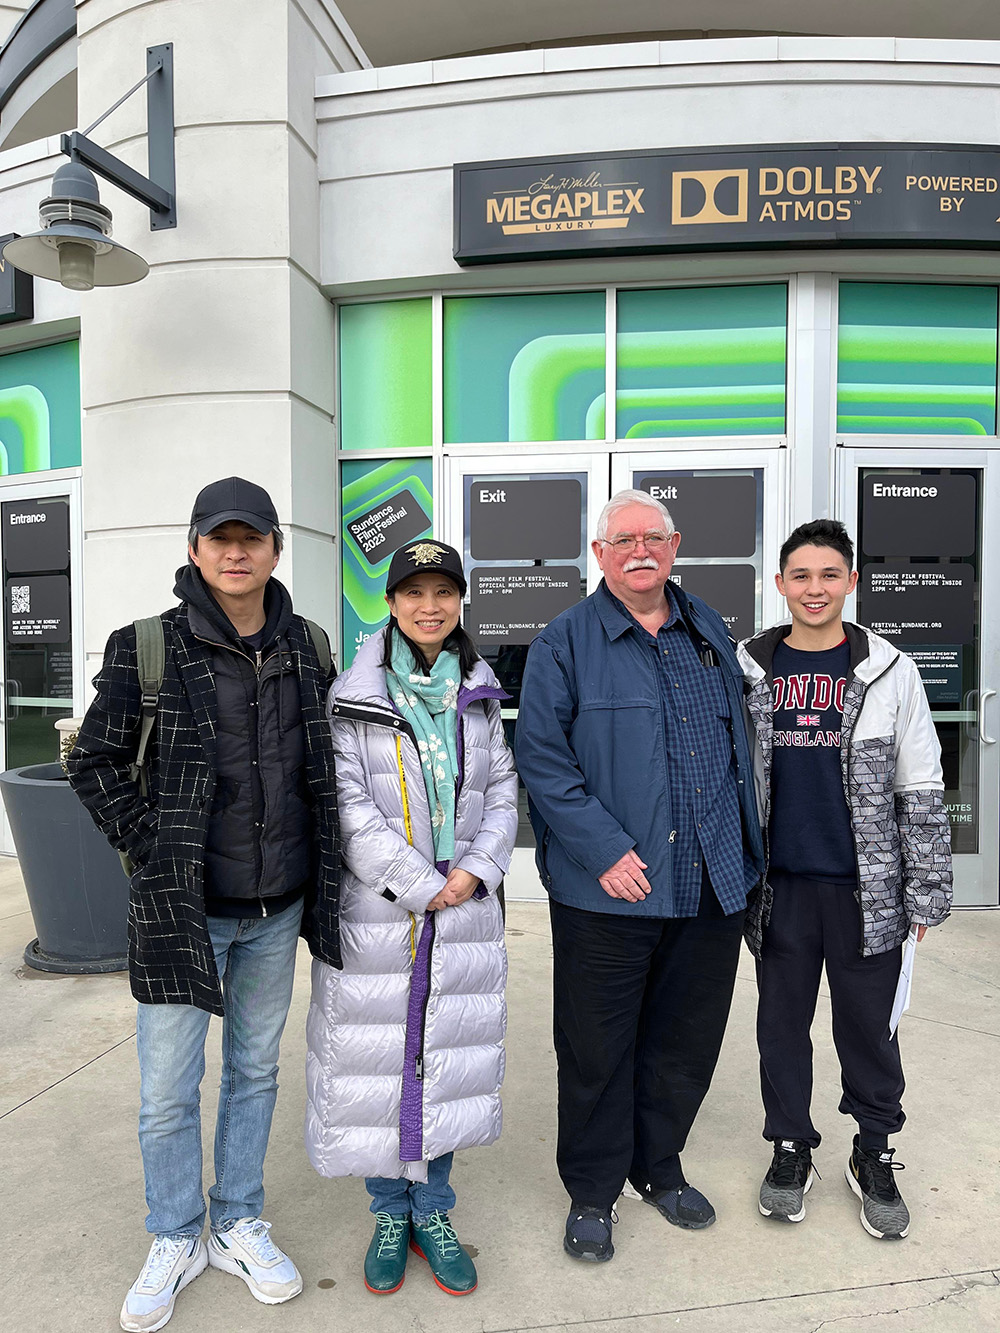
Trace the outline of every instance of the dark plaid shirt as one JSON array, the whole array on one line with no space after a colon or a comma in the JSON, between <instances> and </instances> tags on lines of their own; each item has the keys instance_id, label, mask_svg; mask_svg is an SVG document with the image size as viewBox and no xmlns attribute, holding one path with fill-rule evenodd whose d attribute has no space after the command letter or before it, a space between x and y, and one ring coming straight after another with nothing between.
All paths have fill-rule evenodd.
<instances>
[{"instance_id":1,"label":"dark plaid shirt","mask_svg":"<svg viewBox=\"0 0 1000 1333\"><path fill-rule=\"evenodd\" d=\"M671 806L673 898L677 917L695 916L698 911L704 866L723 911L728 915L745 907L747 885L741 823L726 699L718 665L704 665L699 653L708 649L700 640L696 646L667 586L672 611L655 638L635 620L636 632L655 658L663 712Z\"/></svg>"}]
</instances>

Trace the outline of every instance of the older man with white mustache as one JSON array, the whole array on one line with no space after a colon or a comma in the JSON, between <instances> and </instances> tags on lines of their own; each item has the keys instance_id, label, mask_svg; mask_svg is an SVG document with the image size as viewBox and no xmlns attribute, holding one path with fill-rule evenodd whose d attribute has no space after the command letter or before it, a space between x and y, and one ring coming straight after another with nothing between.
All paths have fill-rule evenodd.
<instances>
[{"instance_id":1,"label":"older man with white mustache","mask_svg":"<svg viewBox=\"0 0 1000 1333\"><path fill-rule=\"evenodd\" d=\"M549 894L554 954L554 1019L559 1108L557 1166L571 1200L563 1247L576 1260L605 1261L613 1257L613 1206L627 1179L672 1224L695 1231L715 1222L715 1208L685 1178L679 1157L713 1075L731 1003L746 903L763 872L763 852L744 717L742 672L719 613L668 580L681 538L664 506L641 490L615 494L601 515L593 548L604 577L596 593L555 619L530 647L523 680L516 744L517 764L528 791L540 875Z\"/></svg>"}]
</instances>

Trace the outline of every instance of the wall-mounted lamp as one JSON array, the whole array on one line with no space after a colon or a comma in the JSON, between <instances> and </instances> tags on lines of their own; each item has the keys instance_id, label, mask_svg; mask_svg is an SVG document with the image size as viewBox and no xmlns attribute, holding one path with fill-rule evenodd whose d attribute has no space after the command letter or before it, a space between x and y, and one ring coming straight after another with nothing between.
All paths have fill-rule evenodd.
<instances>
[{"instance_id":1,"label":"wall-mounted lamp","mask_svg":"<svg viewBox=\"0 0 1000 1333\"><path fill-rule=\"evenodd\" d=\"M40 203L41 231L8 241L0 253L14 267L77 291L132 283L145 277L150 268L144 259L111 239L111 210L101 203L95 172L150 208L150 230L176 227L172 43L147 48L147 74L83 133L77 131L61 136L61 151L71 159L53 177L51 195ZM148 178L90 140L88 135L143 84L147 89Z\"/></svg>"}]
</instances>

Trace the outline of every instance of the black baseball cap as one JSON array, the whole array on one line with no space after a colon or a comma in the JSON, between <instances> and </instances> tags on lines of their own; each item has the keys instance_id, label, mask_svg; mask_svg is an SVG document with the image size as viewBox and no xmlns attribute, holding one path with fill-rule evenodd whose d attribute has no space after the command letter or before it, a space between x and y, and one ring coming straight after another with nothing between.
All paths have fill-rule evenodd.
<instances>
[{"instance_id":1,"label":"black baseball cap","mask_svg":"<svg viewBox=\"0 0 1000 1333\"><path fill-rule=\"evenodd\" d=\"M461 557L456 549L446 544L429 539L423 539L400 548L393 555L387 577L386 594L390 595L401 582L414 575L429 572L444 575L455 582L464 598L467 588Z\"/></svg>"},{"instance_id":2,"label":"black baseball cap","mask_svg":"<svg viewBox=\"0 0 1000 1333\"><path fill-rule=\"evenodd\" d=\"M278 516L270 496L263 488L240 477L231 477L211 483L201 490L195 500L191 516L191 525L196 527L199 535L204 536L227 521L240 521L265 534L279 528Z\"/></svg>"}]
</instances>

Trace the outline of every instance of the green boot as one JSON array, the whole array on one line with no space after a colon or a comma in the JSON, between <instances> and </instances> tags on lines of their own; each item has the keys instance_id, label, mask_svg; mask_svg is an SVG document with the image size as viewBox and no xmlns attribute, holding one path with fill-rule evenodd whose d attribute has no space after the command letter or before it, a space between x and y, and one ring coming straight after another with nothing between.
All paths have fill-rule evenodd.
<instances>
[{"instance_id":1,"label":"green boot","mask_svg":"<svg viewBox=\"0 0 1000 1333\"><path fill-rule=\"evenodd\" d=\"M470 1294L478 1285L477 1273L472 1259L461 1245L447 1213L436 1212L425 1219L412 1219L412 1232L409 1243L411 1249L429 1263L435 1283L444 1291L453 1295Z\"/></svg>"},{"instance_id":2,"label":"green boot","mask_svg":"<svg viewBox=\"0 0 1000 1333\"><path fill-rule=\"evenodd\" d=\"M404 1282L407 1257L407 1244L410 1233L410 1218L408 1214L394 1215L380 1211L375 1214L376 1227L365 1257L364 1266L364 1281L368 1290L376 1294L390 1294L399 1290Z\"/></svg>"}]
</instances>

